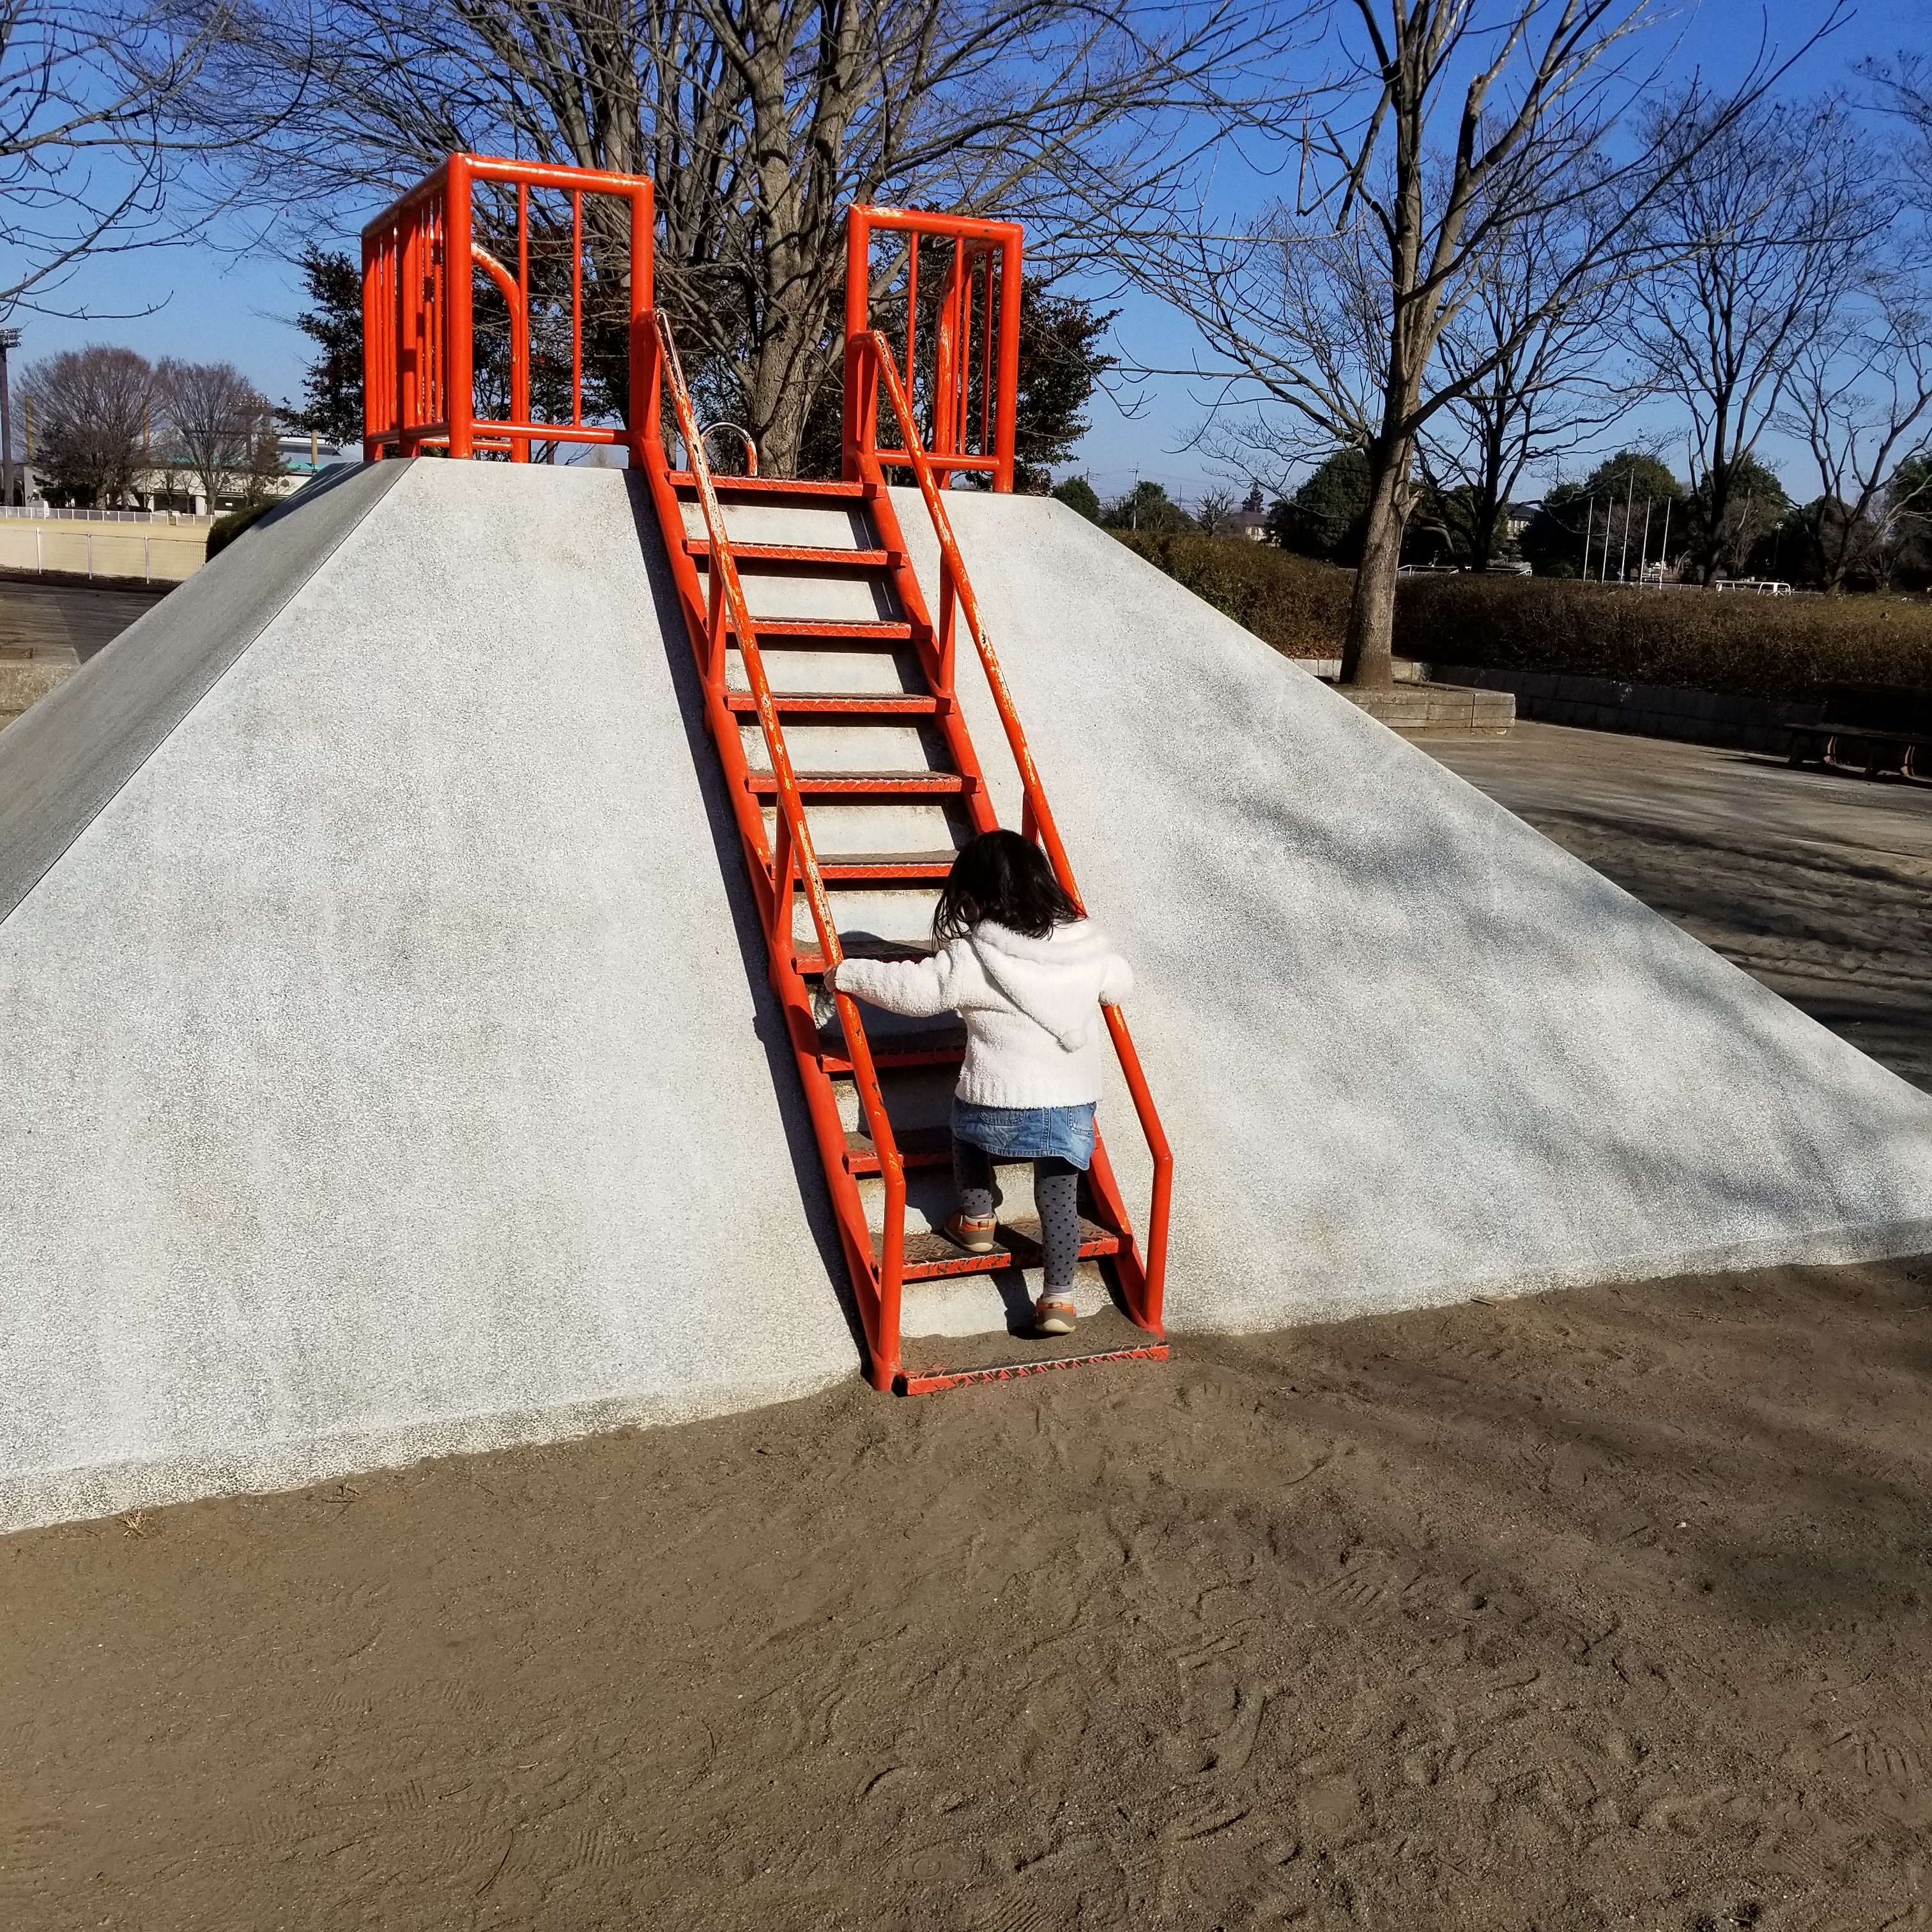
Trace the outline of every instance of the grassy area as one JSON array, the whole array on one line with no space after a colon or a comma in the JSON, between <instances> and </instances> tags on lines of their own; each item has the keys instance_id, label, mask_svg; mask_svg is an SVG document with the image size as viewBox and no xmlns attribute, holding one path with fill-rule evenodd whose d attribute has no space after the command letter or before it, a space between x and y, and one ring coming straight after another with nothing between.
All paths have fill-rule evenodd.
<instances>
[{"instance_id":1,"label":"grassy area","mask_svg":"<svg viewBox=\"0 0 1932 1932\"><path fill-rule=\"evenodd\" d=\"M1172 533L1116 532L1118 540L1200 597L1288 656L1338 656L1354 582L1354 572L1244 540Z\"/></svg>"},{"instance_id":2,"label":"grassy area","mask_svg":"<svg viewBox=\"0 0 1932 1932\"><path fill-rule=\"evenodd\" d=\"M1803 698L1836 682L1932 688L1932 604L1878 596L1773 598L1684 590L1652 590L1550 579L1466 574L1406 580L1400 587L1395 643L1397 655L1435 663L1552 671L1771 698ZM1190 535L1114 532L1122 543L1288 656L1339 656L1354 578L1352 572L1244 541Z\"/></svg>"}]
</instances>

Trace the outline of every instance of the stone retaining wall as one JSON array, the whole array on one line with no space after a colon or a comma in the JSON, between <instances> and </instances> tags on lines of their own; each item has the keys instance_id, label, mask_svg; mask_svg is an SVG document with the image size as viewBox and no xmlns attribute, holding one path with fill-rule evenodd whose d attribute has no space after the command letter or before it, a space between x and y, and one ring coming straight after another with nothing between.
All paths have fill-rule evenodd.
<instances>
[{"instance_id":1,"label":"stone retaining wall","mask_svg":"<svg viewBox=\"0 0 1932 1932\"><path fill-rule=\"evenodd\" d=\"M1597 677L1472 667L1434 665L1432 674L1448 682L1514 694L1516 716L1538 721L1782 754L1787 751L1791 728L1821 722L1825 708L1820 701L1773 700L1670 687L1628 683Z\"/></svg>"}]
</instances>

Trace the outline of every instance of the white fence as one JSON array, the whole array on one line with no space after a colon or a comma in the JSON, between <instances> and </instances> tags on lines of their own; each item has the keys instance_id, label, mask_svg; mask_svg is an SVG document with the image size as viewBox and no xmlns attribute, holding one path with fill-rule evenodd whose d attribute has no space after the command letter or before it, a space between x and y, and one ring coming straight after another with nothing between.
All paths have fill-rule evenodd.
<instances>
[{"instance_id":1,"label":"white fence","mask_svg":"<svg viewBox=\"0 0 1932 1932\"><path fill-rule=\"evenodd\" d=\"M212 524L214 516L175 511L100 510L74 508L52 509L42 504L20 506L0 505L0 519L40 521L146 524L200 526Z\"/></svg>"},{"instance_id":2,"label":"white fence","mask_svg":"<svg viewBox=\"0 0 1932 1932\"><path fill-rule=\"evenodd\" d=\"M0 570L167 584L184 580L206 561L208 528L205 520L190 527L170 528L164 523L139 528L124 524L92 524L75 520L0 520Z\"/></svg>"}]
</instances>

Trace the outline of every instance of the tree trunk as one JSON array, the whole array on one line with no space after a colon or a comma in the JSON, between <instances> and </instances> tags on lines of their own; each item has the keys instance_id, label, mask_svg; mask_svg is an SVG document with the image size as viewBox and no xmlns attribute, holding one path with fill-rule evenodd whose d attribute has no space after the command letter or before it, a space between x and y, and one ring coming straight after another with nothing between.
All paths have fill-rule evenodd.
<instances>
[{"instance_id":1,"label":"tree trunk","mask_svg":"<svg viewBox=\"0 0 1932 1932\"><path fill-rule=\"evenodd\" d=\"M1364 543L1345 638L1340 682L1367 688L1388 688L1393 686L1393 634L1396 576L1406 519L1406 488L1410 452L1406 443L1396 455L1386 458L1372 470Z\"/></svg>"}]
</instances>

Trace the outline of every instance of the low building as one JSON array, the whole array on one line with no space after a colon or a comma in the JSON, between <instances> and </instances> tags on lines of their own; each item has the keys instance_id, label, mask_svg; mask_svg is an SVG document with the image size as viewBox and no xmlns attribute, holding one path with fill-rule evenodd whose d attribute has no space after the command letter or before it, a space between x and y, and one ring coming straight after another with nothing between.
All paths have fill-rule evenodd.
<instances>
[{"instance_id":1,"label":"low building","mask_svg":"<svg viewBox=\"0 0 1932 1932\"><path fill-rule=\"evenodd\" d=\"M278 468L267 476L248 479L246 485L221 493L211 505L202 478L185 460L172 458L154 461L134 476L134 493L138 507L151 511L176 511L194 515L218 514L266 496L280 499L292 494L323 469L345 460L340 448L311 434L280 436L277 438Z\"/></svg>"}]
</instances>

